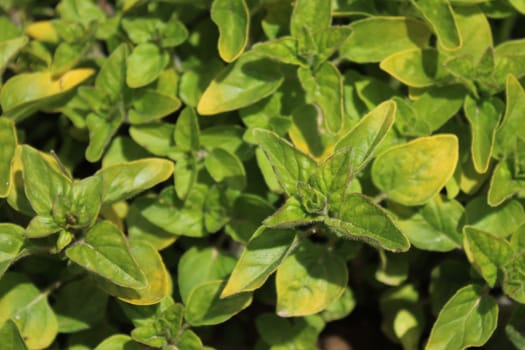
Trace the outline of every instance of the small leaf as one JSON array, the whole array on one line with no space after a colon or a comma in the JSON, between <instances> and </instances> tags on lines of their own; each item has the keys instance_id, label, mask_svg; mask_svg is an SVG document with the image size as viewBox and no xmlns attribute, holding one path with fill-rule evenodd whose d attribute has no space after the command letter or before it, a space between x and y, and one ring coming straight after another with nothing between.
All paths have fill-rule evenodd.
<instances>
[{"instance_id":1,"label":"small leaf","mask_svg":"<svg viewBox=\"0 0 525 350\"><path fill-rule=\"evenodd\" d=\"M101 177L103 181L104 204L108 204L127 199L168 179L172 174L174 170L173 162L167 160L155 158L144 158L139 160L130 162L117 164L109 166L98 171L96 175Z\"/></svg>"},{"instance_id":2,"label":"small leaf","mask_svg":"<svg viewBox=\"0 0 525 350\"><path fill-rule=\"evenodd\" d=\"M491 206L498 206L506 200L514 195L523 193L525 188L525 180L514 177L512 166L509 159L503 159L494 169L491 179L488 194L488 204Z\"/></svg>"},{"instance_id":3,"label":"small leaf","mask_svg":"<svg viewBox=\"0 0 525 350\"><path fill-rule=\"evenodd\" d=\"M470 261L479 271L489 286L494 287L498 276L498 271L510 258L513 254L511 246L506 240L471 226L465 226L463 230L464 234L465 252Z\"/></svg>"},{"instance_id":4,"label":"small leaf","mask_svg":"<svg viewBox=\"0 0 525 350\"><path fill-rule=\"evenodd\" d=\"M375 160L372 167L372 177L374 184L392 200L405 205L417 205L425 203L442 189L454 173L458 159L458 140L455 135L447 134L442 134L429 137L422 137L401 145L391 147L378 156Z\"/></svg>"},{"instance_id":5,"label":"small leaf","mask_svg":"<svg viewBox=\"0 0 525 350\"><path fill-rule=\"evenodd\" d=\"M278 181L287 194L291 195L295 195L297 182L307 182L310 177L316 169L316 165L315 161L299 151L294 146L271 131L260 129L254 130L254 138L258 145L262 148L269 160L277 177Z\"/></svg>"},{"instance_id":6,"label":"small leaf","mask_svg":"<svg viewBox=\"0 0 525 350\"><path fill-rule=\"evenodd\" d=\"M29 40L26 36L22 36L8 40L0 40L0 51L2 54L0 57L0 72L3 72L6 68L11 60L13 60L20 51L27 44Z\"/></svg>"},{"instance_id":7,"label":"small leaf","mask_svg":"<svg viewBox=\"0 0 525 350\"><path fill-rule=\"evenodd\" d=\"M202 115L211 115L234 110L251 105L275 92L283 82L283 77L280 71L280 66L271 60L262 57L254 53L245 53L234 63L230 65L216 76L207 87L199 101L197 108L197 112Z\"/></svg>"},{"instance_id":8,"label":"small leaf","mask_svg":"<svg viewBox=\"0 0 525 350\"><path fill-rule=\"evenodd\" d=\"M136 88L144 86L156 80L169 62L169 57L168 53L159 48L157 45L150 43L143 43L135 47L127 60L126 82L129 87Z\"/></svg>"},{"instance_id":9,"label":"small leaf","mask_svg":"<svg viewBox=\"0 0 525 350\"><path fill-rule=\"evenodd\" d=\"M144 346L137 343L132 340L132 338L127 335L121 334L114 334L107 338L96 346L94 350L144 350L145 348Z\"/></svg>"},{"instance_id":10,"label":"small leaf","mask_svg":"<svg viewBox=\"0 0 525 350\"><path fill-rule=\"evenodd\" d=\"M522 130L523 120L525 113L525 91L518 80L513 75L508 75L506 83L506 105L504 117L496 132L496 149L500 149L504 156L512 154L517 146L517 139L524 139L525 135Z\"/></svg>"},{"instance_id":11,"label":"small leaf","mask_svg":"<svg viewBox=\"0 0 525 350\"><path fill-rule=\"evenodd\" d=\"M218 280L202 284L193 289L188 298L186 305L185 318L188 323L193 326L198 326L213 325L222 323L229 319L250 305L252 301L252 297L251 293L241 293L224 299L219 298L220 293L224 286L224 281Z\"/></svg>"},{"instance_id":12,"label":"small leaf","mask_svg":"<svg viewBox=\"0 0 525 350\"><path fill-rule=\"evenodd\" d=\"M117 285L130 288L139 289L147 287L147 280L131 253L125 237L114 225L107 221L101 221L91 228L86 235L85 239L66 249L66 256L73 261L84 268L108 280Z\"/></svg>"},{"instance_id":13,"label":"small leaf","mask_svg":"<svg viewBox=\"0 0 525 350\"><path fill-rule=\"evenodd\" d=\"M325 224L331 229L345 238L362 240L371 245L391 251L405 251L409 249L410 245L408 240L394 224L387 214L378 206L373 204L369 199L362 195L356 193L352 193L345 197L342 205L335 217L329 217L324 219Z\"/></svg>"},{"instance_id":14,"label":"small leaf","mask_svg":"<svg viewBox=\"0 0 525 350\"><path fill-rule=\"evenodd\" d=\"M238 58L243 52L248 41L250 21L250 15L248 7L245 0L214 0L211 7L211 20L218 26L219 32L219 38L218 47L219 53L222 59L227 62L232 62Z\"/></svg>"},{"instance_id":15,"label":"small leaf","mask_svg":"<svg viewBox=\"0 0 525 350\"><path fill-rule=\"evenodd\" d=\"M221 297L228 297L235 294L243 292L253 291L262 286L267 279L277 268L286 256L294 249L293 244L296 236L296 232L292 230L282 229L275 229L260 227L254 234L248 243L236 264L230 277L226 285L221 294Z\"/></svg>"},{"instance_id":16,"label":"small leaf","mask_svg":"<svg viewBox=\"0 0 525 350\"><path fill-rule=\"evenodd\" d=\"M286 37L283 37L269 41L261 42L254 44L251 50L256 53L260 55L279 62L287 64L291 64L299 66L302 66L306 64L297 56L297 46L296 39L287 35Z\"/></svg>"},{"instance_id":17,"label":"small leaf","mask_svg":"<svg viewBox=\"0 0 525 350\"><path fill-rule=\"evenodd\" d=\"M23 246L25 241L23 228L14 224L6 223L2 223L0 226L0 280L9 267L17 258Z\"/></svg>"},{"instance_id":18,"label":"small leaf","mask_svg":"<svg viewBox=\"0 0 525 350\"><path fill-rule=\"evenodd\" d=\"M135 94L133 98L132 107L128 112L128 117L131 124L142 124L157 120L168 116L180 108L181 104L180 100L175 97L169 96L150 89L145 89Z\"/></svg>"},{"instance_id":19,"label":"small leaf","mask_svg":"<svg viewBox=\"0 0 525 350\"><path fill-rule=\"evenodd\" d=\"M495 300L484 292L482 287L475 285L467 285L456 292L448 301L440 312L434 325L427 343L425 349L429 350L448 349L446 350L464 349L468 347L478 347L484 345L490 337L496 328L498 317L498 306Z\"/></svg>"},{"instance_id":20,"label":"small leaf","mask_svg":"<svg viewBox=\"0 0 525 350\"><path fill-rule=\"evenodd\" d=\"M178 118L175 126L174 135L174 139L178 148L179 147L185 151L196 151L200 149L199 130L198 118L193 108L188 107L183 110L180 114Z\"/></svg>"},{"instance_id":21,"label":"small leaf","mask_svg":"<svg viewBox=\"0 0 525 350\"><path fill-rule=\"evenodd\" d=\"M315 0L298 0L294 2L294 7L290 23L290 32L295 39L302 38L304 28L306 28L312 33L316 32L327 27L331 24L331 1Z\"/></svg>"},{"instance_id":22,"label":"small leaf","mask_svg":"<svg viewBox=\"0 0 525 350\"><path fill-rule=\"evenodd\" d=\"M352 22L350 26L351 30L351 34L340 49L341 56L349 60L360 63L369 62L377 62L381 61L392 54L409 49L422 48L428 43L431 33L426 25L421 21L406 17L385 17L376 16Z\"/></svg>"},{"instance_id":23,"label":"small leaf","mask_svg":"<svg viewBox=\"0 0 525 350\"><path fill-rule=\"evenodd\" d=\"M5 198L9 193L12 183L12 178L11 169L14 158L17 145L17 138L15 126L13 122L6 118L0 116L0 198Z\"/></svg>"},{"instance_id":24,"label":"small leaf","mask_svg":"<svg viewBox=\"0 0 525 350\"><path fill-rule=\"evenodd\" d=\"M322 217L314 213L313 214L309 213L299 199L295 197L289 197L283 205L275 212L264 220L263 224L268 227L279 228L292 228L303 225L307 225L318 221L322 221Z\"/></svg>"},{"instance_id":25,"label":"small leaf","mask_svg":"<svg viewBox=\"0 0 525 350\"><path fill-rule=\"evenodd\" d=\"M325 309L344 292L348 278L348 272L346 266L338 256L331 254L323 247L309 244L305 241L296 252L284 260L277 270L276 280L277 296L277 314L282 317L302 316L314 314Z\"/></svg>"}]
</instances>

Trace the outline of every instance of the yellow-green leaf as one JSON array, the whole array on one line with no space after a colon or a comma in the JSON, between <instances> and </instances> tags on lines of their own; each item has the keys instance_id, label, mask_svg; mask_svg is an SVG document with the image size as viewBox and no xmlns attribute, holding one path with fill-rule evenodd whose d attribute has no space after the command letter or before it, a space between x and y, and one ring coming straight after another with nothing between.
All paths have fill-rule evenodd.
<instances>
[{"instance_id":1,"label":"yellow-green leaf","mask_svg":"<svg viewBox=\"0 0 525 350\"><path fill-rule=\"evenodd\" d=\"M325 309L344 292L348 279L348 273L345 263L336 255L331 253L324 247L312 244L305 241L296 252L284 260L277 270L276 280L277 296L277 312L279 316L284 317L303 316L315 314Z\"/></svg>"},{"instance_id":2,"label":"yellow-green leaf","mask_svg":"<svg viewBox=\"0 0 525 350\"><path fill-rule=\"evenodd\" d=\"M51 345L57 334L58 330L58 323L55 315L47 300L47 295L43 293L32 283L24 275L10 272L4 275L1 281L0 288L0 325L10 319L14 321L20 332L29 350L38 349L44 349Z\"/></svg>"},{"instance_id":3,"label":"yellow-green leaf","mask_svg":"<svg viewBox=\"0 0 525 350\"><path fill-rule=\"evenodd\" d=\"M211 18L217 26L219 30L219 36L218 47L219 53L222 59L227 62L232 62L238 58L243 52L248 41L250 21L250 15L248 7L245 0L214 0L211 7Z\"/></svg>"},{"instance_id":4,"label":"yellow-green leaf","mask_svg":"<svg viewBox=\"0 0 525 350\"><path fill-rule=\"evenodd\" d=\"M13 122L6 118L0 116L0 198L6 197L9 193L12 183L12 171L11 169L14 158L17 145L17 138L15 126Z\"/></svg>"},{"instance_id":5,"label":"yellow-green leaf","mask_svg":"<svg viewBox=\"0 0 525 350\"><path fill-rule=\"evenodd\" d=\"M235 62L227 67L216 76L207 87L199 101L197 108L197 112L202 115L211 115L238 109L244 107L248 106L274 93L284 80L280 70L280 65L267 58L262 57L255 53L248 52L244 54Z\"/></svg>"},{"instance_id":6,"label":"yellow-green leaf","mask_svg":"<svg viewBox=\"0 0 525 350\"><path fill-rule=\"evenodd\" d=\"M449 2L449 0L412 0L412 2L418 10L422 13L424 18L428 21L438 38L440 44L447 50L452 50L461 46L463 42L457 27L454 11Z\"/></svg>"},{"instance_id":7,"label":"yellow-green leaf","mask_svg":"<svg viewBox=\"0 0 525 350\"><path fill-rule=\"evenodd\" d=\"M441 134L433 136L419 138L405 144L393 146L377 156L372 167L372 178L374 183L389 199L405 205L418 205L423 204L429 200L442 189L454 173L458 159L458 140L456 136L451 134Z\"/></svg>"},{"instance_id":8,"label":"yellow-green leaf","mask_svg":"<svg viewBox=\"0 0 525 350\"><path fill-rule=\"evenodd\" d=\"M350 26L351 30L351 34L340 49L341 56L355 62L378 62L384 59L390 55L405 50L424 47L428 43L431 33L425 22L406 17L387 17L375 16L352 22Z\"/></svg>"},{"instance_id":9,"label":"yellow-green leaf","mask_svg":"<svg viewBox=\"0 0 525 350\"><path fill-rule=\"evenodd\" d=\"M57 79L53 79L51 72L43 71L44 72L26 73L18 74L7 81L0 92L0 103L3 110L4 116L17 120L27 117L42 108L44 109L53 107L60 97L92 76L95 71L89 68L81 68L67 72Z\"/></svg>"}]
</instances>

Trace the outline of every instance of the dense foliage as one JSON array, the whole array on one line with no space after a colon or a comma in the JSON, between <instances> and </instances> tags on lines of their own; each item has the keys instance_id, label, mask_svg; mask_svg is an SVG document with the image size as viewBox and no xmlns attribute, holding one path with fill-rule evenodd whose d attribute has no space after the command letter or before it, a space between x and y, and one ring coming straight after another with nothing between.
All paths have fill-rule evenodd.
<instances>
[{"instance_id":1,"label":"dense foliage","mask_svg":"<svg viewBox=\"0 0 525 350\"><path fill-rule=\"evenodd\" d=\"M334 336L357 349L404 349L525 348L525 94L521 79L525 72L525 0L513 0L0 0L0 349L101 349L330 349Z\"/></svg>"}]
</instances>

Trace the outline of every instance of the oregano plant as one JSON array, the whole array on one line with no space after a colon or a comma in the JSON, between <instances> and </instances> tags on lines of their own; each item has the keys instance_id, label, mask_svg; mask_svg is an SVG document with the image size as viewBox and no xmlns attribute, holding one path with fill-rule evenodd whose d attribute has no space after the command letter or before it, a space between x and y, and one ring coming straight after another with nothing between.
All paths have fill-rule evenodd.
<instances>
[{"instance_id":1,"label":"oregano plant","mask_svg":"<svg viewBox=\"0 0 525 350\"><path fill-rule=\"evenodd\" d=\"M513 0L0 0L0 348L8 350L66 349L70 350L349 349L459 350L468 348L525 349L525 2Z\"/></svg>"}]
</instances>

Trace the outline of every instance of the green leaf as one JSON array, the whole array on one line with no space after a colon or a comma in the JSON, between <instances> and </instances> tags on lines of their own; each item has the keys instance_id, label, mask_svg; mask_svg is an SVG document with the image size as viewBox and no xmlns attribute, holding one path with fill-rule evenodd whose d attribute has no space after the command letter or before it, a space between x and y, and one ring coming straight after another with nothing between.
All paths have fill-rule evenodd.
<instances>
[{"instance_id":1,"label":"green leaf","mask_svg":"<svg viewBox=\"0 0 525 350\"><path fill-rule=\"evenodd\" d=\"M325 322L329 322L342 319L348 316L354 309L356 305L356 301L353 293L351 289L347 287L341 296L337 299L331 302L331 304L320 314Z\"/></svg>"},{"instance_id":2,"label":"green leaf","mask_svg":"<svg viewBox=\"0 0 525 350\"><path fill-rule=\"evenodd\" d=\"M11 320L7 320L3 325L0 325L0 340L3 345L6 349L15 350L26 350L28 349L15 323Z\"/></svg>"},{"instance_id":3,"label":"green leaf","mask_svg":"<svg viewBox=\"0 0 525 350\"><path fill-rule=\"evenodd\" d=\"M150 89L145 89L136 93L133 98L132 107L128 112L129 122L133 124L143 124L163 118L171 114L181 107L181 103L178 98L166 95Z\"/></svg>"},{"instance_id":4,"label":"green leaf","mask_svg":"<svg viewBox=\"0 0 525 350\"><path fill-rule=\"evenodd\" d=\"M147 348L137 343L132 340L132 338L127 335L121 334L114 334L106 339L96 346L94 350L144 350Z\"/></svg>"},{"instance_id":5,"label":"green leaf","mask_svg":"<svg viewBox=\"0 0 525 350\"><path fill-rule=\"evenodd\" d=\"M222 290L221 297L226 297L243 292L254 291L263 285L267 279L277 268L286 257L292 252L295 247L294 242L296 235L296 231L285 229L276 229L260 227L254 234L248 243L236 264L232 272L224 289Z\"/></svg>"},{"instance_id":6,"label":"green leaf","mask_svg":"<svg viewBox=\"0 0 525 350\"><path fill-rule=\"evenodd\" d=\"M193 187L197 179L198 171L199 171L197 161L194 155L189 153L184 154L176 157L176 170L174 173L174 184L175 190L179 199L184 200L187 198Z\"/></svg>"},{"instance_id":7,"label":"green leaf","mask_svg":"<svg viewBox=\"0 0 525 350\"><path fill-rule=\"evenodd\" d=\"M180 114L178 118L175 126L174 135L174 139L178 147L185 151L198 151L200 147L200 139L199 141L200 134L197 114L195 112L193 108L188 107L183 110Z\"/></svg>"},{"instance_id":8,"label":"green leaf","mask_svg":"<svg viewBox=\"0 0 525 350\"><path fill-rule=\"evenodd\" d=\"M264 220L263 224L268 227L279 228L291 228L303 225L307 225L318 221L322 221L322 217L315 213L309 213L299 199L295 197L289 197L283 205L275 212Z\"/></svg>"},{"instance_id":9,"label":"green leaf","mask_svg":"<svg viewBox=\"0 0 525 350\"><path fill-rule=\"evenodd\" d=\"M67 257L84 268L106 279L119 286L137 289L141 289L147 287L147 280L136 261L131 252L126 239L122 232L120 232L118 228L108 221L101 221L91 228L86 235L84 239L69 247L65 252Z\"/></svg>"},{"instance_id":10,"label":"green leaf","mask_svg":"<svg viewBox=\"0 0 525 350\"><path fill-rule=\"evenodd\" d=\"M87 277L76 281L72 281L59 290L55 296L56 301L53 307L57 315L59 330L60 333L72 333L91 328L94 325L104 319L108 298L107 294L101 290L91 281ZM82 304L77 302L82 299Z\"/></svg>"},{"instance_id":11,"label":"green leaf","mask_svg":"<svg viewBox=\"0 0 525 350\"><path fill-rule=\"evenodd\" d=\"M172 234L194 237L202 237L208 235L204 225L204 207L208 191L207 186L200 184L195 184L184 201L178 199L176 195L173 187L169 187L161 192L159 198L146 198L137 204L141 212L145 219L156 226Z\"/></svg>"},{"instance_id":12,"label":"green leaf","mask_svg":"<svg viewBox=\"0 0 525 350\"><path fill-rule=\"evenodd\" d=\"M319 106L322 112L322 118L328 129L333 133L338 133L342 126L343 121L342 78L338 68L333 64L329 62L324 62L314 72L309 69L301 67L298 71L298 76L302 86L313 103Z\"/></svg>"},{"instance_id":13,"label":"green leaf","mask_svg":"<svg viewBox=\"0 0 525 350\"><path fill-rule=\"evenodd\" d=\"M509 155L514 152L517 146L518 139L524 139L525 135L522 130L521 125L523 125L523 117L525 114L525 91L519 81L514 76L508 75L506 83L506 106L503 119L496 132L496 149L499 149L503 155Z\"/></svg>"},{"instance_id":14,"label":"green leaf","mask_svg":"<svg viewBox=\"0 0 525 350\"><path fill-rule=\"evenodd\" d=\"M513 254L511 246L505 239L491 234L471 226L465 226L463 230L464 234L464 242L465 252L471 263L477 268L489 286L494 287L498 277L498 271L510 258Z\"/></svg>"},{"instance_id":15,"label":"green leaf","mask_svg":"<svg viewBox=\"0 0 525 350\"><path fill-rule=\"evenodd\" d=\"M352 147L351 157L350 162L352 166L352 170L355 174L365 167L374 154L374 152L383 141L390 130L394 122L396 113L396 104L392 101L386 101L375 108L361 119L354 127L337 142L335 149L339 150L346 147Z\"/></svg>"},{"instance_id":16,"label":"green leaf","mask_svg":"<svg viewBox=\"0 0 525 350\"><path fill-rule=\"evenodd\" d=\"M55 315L47 300L47 294L43 293L29 280L24 275L13 272L4 274L0 288L0 324L2 324L10 319L15 323L28 349L44 349L51 345L57 334L58 328L57 320Z\"/></svg>"},{"instance_id":17,"label":"green leaf","mask_svg":"<svg viewBox=\"0 0 525 350\"><path fill-rule=\"evenodd\" d=\"M262 339L266 343L272 345L272 349L313 349L317 348L317 341L320 333L323 329L325 325L321 317L317 315L284 319L272 313L262 313L256 318L255 323L258 331Z\"/></svg>"},{"instance_id":18,"label":"green leaf","mask_svg":"<svg viewBox=\"0 0 525 350\"><path fill-rule=\"evenodd\" d=\"M94 70L87 68L83 68L69 71L57 79L53 79L51 73L46 71L31 73L24 73L14 76L5 83L0 92L0 104L2 108L4 116L15 120L20 120L27 117L41 109L50 109L56 105L60 104L64 98L67 100L70 91L93 75Z\"/></svg>"},{"instance_id":19,"label":"green leaf","mask_svg":"<svg viewBox=\"0 0 525 350\"><path fill-rule=\"evenodd\" d=\"M230 220L225 228L227 234L233 238L233 239L242 243L247 243L265 218L271 215L274 211L273 206L266 200L256 195L245 193L236 198L231 214Z\"/></svg>"},{"instance_id":20,"label":"green leaf","mask_svg":"<svg viewBox=\"0 0 525 350\"><path fill-rule=\"evenodd\" d=\"M252 297L251 293L242 293L222 299L219 296L225 284L223 280L218 280L201 284L192 290L186 303L185 318L188 323L193 326L198 326L213 325L222 323L229 319L250 305L252 301Z\"/></svg>"},{"instance_id":21,"label":"green leaf","mask_svg":"<svg viewBox=\"0 0 525 350\"><path fill-rule=\"evenodd\" d=\"M392 200L405 205L419 205L425 203L438 193L453 175L458 159L458 140L456 136L451 134L443 134L427 137L422 137L401 145L391 147L376 157L372 167L372 177L374 184Z\"/></svg>"},{"instance_id":22,"label":"green leaf","mask_svg":"<svg viewBox=\"0 0 525 350\"><path fill-rule=\"evenodd\" d=\"M169 62L169 57L168 53L159 48L157 45L150 43L142 43L135 47L127 59L126 82L129 87L136 88L144 86L156 80Z\"/></svg>"},{"instance_id":23,"label":"green leaf","mask_svg":"<svg viewBox=\"0 0 525 350\"><path fill-rule=\"evenodd\" d=\"M277 314L282 317L302 316L314 314L327 308L333 301L341 296L345 289L348 279L348 272L345 264L338 256L331 254L325 247L313 245L305 240L295 252L284 260L278 268L276 276L277 300Z\"/></svg>"},{"instance_id":24,"label":"green leaf","mask_svg":"<svg viewBox=\"0 0 525 350\"><path fill-rule=\"evenodd\" d=\"M175 128L172 124L164 123L150 123L152 124L136 125L130 127L129 132L132 139L138 144L153 154L160 156L167 156L173 151L175 144L172 136L174 132ZM181 115L185 112L183 111Z\"/></svg>"},{"instance_id":25,"label":"green leaf","mask_svg":"<svg viewBox=\"0 0 525 350\"><path fill-rule=\"evenodd\" d=\"M382 60L380 64L380 68L401 82L411 87L424 87L431 86L444 80L447 78L447 73L444 68L442 55L436 50L432 48L426 48L424 49L410 49L393 54Z\"/></svg>"},{"instance_id":26,"label":"green leaf","mask_svg":"<svg viewBox=\"0 0 525 350\"><path fill-rule=\"evenodd\" d=\"M411 0L414 5L422 14L431 26L434 32L437 36L440 44L447 50L452 50L461 46L463 42L457 27L454 11L449 2L449 0Z\"/></svg>"},{"instance_id":27,"label":"green leaf","mask_svg":"<svg viewBox=\"0 0 525 350\"><path fill-rule=\"evenodd\" d=\"M14 160L15 152L17 145L17 138L15 126L13 122L6 118L0 116L0 198L5 198L9 193L12 183L11 167Z\"/></svg>"},{"instance_id":28,"label":"green leaf","mask_svg":"<svg viewBox=\"0 0 525 350\"><path fill-rule=\"evenodd\" d=\"M107 119L106 117L92 113L89 114L86 119L86 123L89 133L89 144L85 151L85 156L88 161L93 162L97 162L102 156L106 148L109 144L119 128L124 121L124 116L121 111L117 111L111 119Z\"/></svg>"},{"instance_id":29,"label":"green leaf","mask_svg":"<svg viewBox=\"0 0 525 350\"><path fill-rule=\"evenodd\" d=\"M352 22L350 26L352 32L340 49L341 56L351 61L362 63L369 62L378 62L395 53L410 49L422 48L428 43L431 33L426 25L421 21L406 17L387 17L375 16Z\"/></svg>"},{"instance_id":30,"label":"green leaf","mask_svg":"<svg viewBox=\"0 0 525 350\"><path fill-rule=\"evenodd\" d=\"M7 40L0 40L0 52L2 53L0 57L0 72L4 71L11 60L13 60L23 47L27 44L29 40L26 36L22 36Z\"/></svg>"},{"instance_id":31,"label":"green leaf","mask_svg":"<svg viewBox=\"0 0 525 350\"><path fill-rule=\"evenodd\" d=\"M465 223L476 228L490 233L498 237L507 237L517 230L525 221L525 212L523 206L516 200L509 201L506 203L497 207L491 207L487 205L486 200L482 195L471 200L465 207Z\"/></svg>"},{"instance_id":32,"label":"green leaf","mask_svg":"<svg viewBox=\"0 0 525 350\"><path fill-rule=\"evenodd\" d=\"M238 58L243 52L246 46L248 41L250 21L250 15L248 7L245 0L214 0L211 7L211 19L217 26L219 30L219 38L218 47L219 53L222 59L227 62L232 62Z\"/></svg>"},{"instance_id":33,"label":"green leaf","mask_svg":"<svg viewBox=\"0 0 525 350\"><path fill-rule=\"evenodd\" d=\"M231 189L242 190L246 185L246 173L242 161L237 156L219 148L215 148L205 157L205 165L207 170L213 179L217 182L225 182Z\"/></svg>"},{"instance_id":34,"label":"green leaf","mask_svg":"<svg viewBox=\"0 0 525 350\"><path fill-rule=\"evenodd\" d=\"M144 158L140 160L112 165L102 169L95 174L103 179L103 200L104 204L108 204L132 197L168 179L172 174L174 170L173 162L167 160L155 158Z\"/></svg>"},{"instance_id":35,"label":"green leaf","mask_svg":"<svg viewBox=\"0 0 525 350\"><path fill-rule=\"evenodd\" d=\"M178 274L177 272L179 292L184 303L187 303L190 295L193 290L200 285L208 282L226 278L231 272L236 262L235 258L225 253L214 247L210 247L202 248L192 247L183 254L178 264Z\"/></svg>"},{"instance_id":36,"label":"green leaf","mask_svg":"<svg viewBox=\"0 0 525 350\"><path fill-rule=\"evenodd\" d=\"M331 229L340 235L345 238L362 240L371 245L391 251L405 251L409 249L410 245L408 240L394 224L390 218L384 210L371 202L367 197L357 193L352 193L345 197L339 211L335 217L328 217L324 219L325 224Z\"/></svg>"},{"instance_id":37,"label":"green leaf","mask_svg":"<svg viewBox=\"0 0 525 350\"><path fill-rule=\"evenodd\" d=\"M33 209L37 214L50 215L55 202L59 197L68 195L72 185L70 180L61 170L55 159L29 146L25 145L21 147L21 156L23 167L25 193Z\"/></svg>"},{"instance_id":38,"label":"green leaf","mask_svg":"<svg viewBox=\"0 0 525 350\"><path fill-rule=\"evenodd\" d=\"M461 220L464 215L464 209L458 201L454 200L447 200L437 193L431 200L408 217L403 217L396 221L396 223L400 229L409 239L412 244L419 249L444 252L459 248L462 243L462 235L459 229Z\"/></svg>"},{"instance_id":39,"label":"green leaf","mask_svg":"<svg viewBox=\"0 0 525 350\"><path fill-rule=\"evenodd\" d=\"M123 44L113 50L111 54L103 64L96 78L95 85L98 88L103 89L108 96L110 101L114 102L122 98L122 94L126 89L126 63L128 55L127 45Z\"/></svg>"},{"instance_id":40,"label":"green leaf","mask_svg":"<svg viewBox=\"0 0 525 350\"><path fill-rule=\"evenodd\" d=\"M319 214L319 215L327 213L327 199L325 195L308 184L303 182L297 182L297 196L306 212L310 214Z\"/></svg>"},{"instance_id":41,"label":"green leaf","mask_svg":"<svg viewBox=\"0 0 525 350\"><path fill-rule=\"evenodd\" d=\"M496 328L498 317L498 306L495 300L484 291L482 287L475 285L467 285L456 292L448 301L440 312L431 332L430 336L425 348L427 350L448 349L446 350L463 349L470 347L481 346L485 344Z\"/></svg>"},{"instance_id":42,"label":"green leaf","mask_svg":"<svg viewBox=\"0 0 525 350\"><path fill-rule=\"evenodd\" d=\"M197 108L197 112L202 115L211 115L234 110L251 105L275 92L283 82L283 77L280 71L280 66L274 62L257 54L248 52L240 56L238 60L219 73L211 82L206 89L199 101Z\"/></svg>"},{"instance_id":43,"label":"green leaf","mask_svg":"<svg viewBox=\"0 0 525 350\"><path fill-rule=\"evenodd\" d=\"M265 153L268 158L277 177L278 182L288 195L296 195L297 191L296 186L298 182L307 182L310 177L316 169L315 161L299 151L294 146L271 131L260 129L254 129L254 136L255 140Z\"/></svg>"},{"instance_id":44,"label":"green leaf","mask_svg":"<svg viewBox=\"0 0 525 350\"><path fill-rule=\"evenodd\" d=\"M2 223L0 226L0 280L11 264L16 261L18 256L21 251L25 241L24 232L23 228L14 224L8 223Z\"/></svg>"},{"instance_id":45,"label":"green leaf","mask_svg":"<svg viewBox=\"0 0 525 350\"><path fill-rule=\"evenodd\" d=\"M315 0L298 0L294 2L294 7L290 21L290 32L294 38L301 40L305 29L313 33L325 28L331 24L331 1Z\"/></svg>"},{"instance_id":46,"label":"green leaf","mask_svg":"<svg viewBox=\"0 0 525 350\"><path fill-rule=\"evenodd\" d=\"M297 55L297 46L296 39L287 35L286 37L282 37L269 41L261 42L254 44L251 50L256 53L260 55L268 58L282 63L295 65L300 66L304 66L305 64Z\"/></svg>"},{"instance_id":47,"label":"green leaf","mask_svg":"<svg viewBox=\"0 0 525 350\"><path fill-rule=\"evenodd\" d=\"M129 250L139 269L145 277L145 282L146 288L141 288L122 286L113 284L115 279L110 279L111 283L106 280L102 280L98 281L99 286L108 293L117 297L124 302L136 305L151 305L159 303L165 297L171 294L171 278L161 256L149 242L138 240L129 240Z\"/></svg>"},{"instance_id":48,"label":"green leaf","mask_svg":"<svg viewBox=\"0 0 525 350\"><path fill-rule=\"evenodd\" d=\"M525 189L525 180L514 176L512 166L509 159L503 159L494 169L490 183L488 195L488 204L491 206L498 206L506 200L514 195L523 193Z\"/></svg>"}]
</instances>

